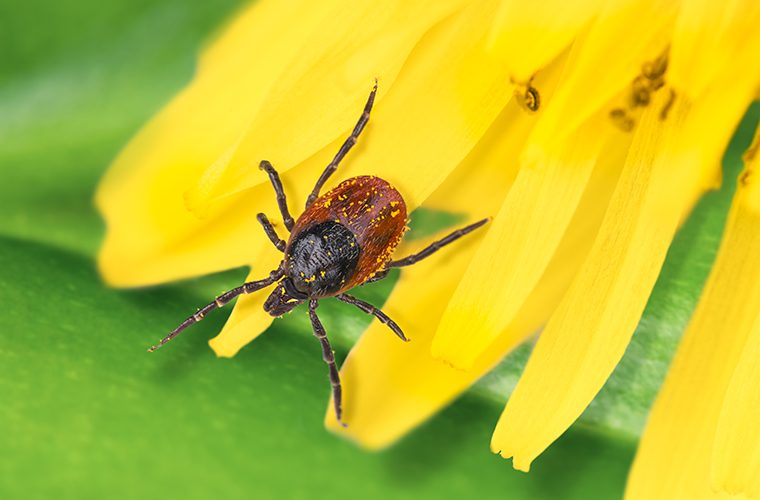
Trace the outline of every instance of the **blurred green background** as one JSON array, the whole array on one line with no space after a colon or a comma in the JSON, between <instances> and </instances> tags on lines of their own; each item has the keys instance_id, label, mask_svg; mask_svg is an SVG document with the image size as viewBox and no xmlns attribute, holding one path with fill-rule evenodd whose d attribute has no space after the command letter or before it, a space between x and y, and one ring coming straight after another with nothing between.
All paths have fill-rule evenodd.
<instances>
[{"instance_id":1,"label":"blurred green background","mask_svg":"<svg viewBox=\"0 0 760 500\"><path fill-rule=\"evenodd\" d=\"M457 498L477 495L515 499L620 499L627 471L649 408L714 257L740 161L760 113L757 105L748 113L725 157L726 180L721 191L707 195L679 234L634 340L612 378L578 423L534 463L531 474L520 473L488 450L490 433L531 349L524 345L457 402L388 451L369 454L326 432L321 425L329 388L319 348L302 311L277 322L268 332L233 359L217 359L205 343L220 329L229 310L214 315L161 355L148 356L144 349L207 299L244 279L245 269L147 290L119 291L104 288L94 269L93 258L104 228L92 206L92 194L101 173L134 132L192 76L195 57L202 45L241 4L235 1L136 0L0 1L0 401L0 498L140 498L151 497L360 498ZM341 360L369 320L352 308L327 301L320 311ZM391 280L362 289L359 295L380 306L393 285ZM428 230L452 218L417 213L412 234Z\"/></svg>"}]
</instances>

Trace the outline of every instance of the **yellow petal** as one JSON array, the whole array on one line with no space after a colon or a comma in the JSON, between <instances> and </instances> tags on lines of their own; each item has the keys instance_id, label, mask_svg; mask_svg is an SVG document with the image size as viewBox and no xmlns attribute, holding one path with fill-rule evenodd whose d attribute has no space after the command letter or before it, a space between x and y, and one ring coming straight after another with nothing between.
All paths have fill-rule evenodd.
<instances>
[{"instance_id":1,"label":"yellow petal","mask_svg":"<svg viewBox=\"0 0 760 500\"><path fill-rule=\"evenodd\" d=\"M497 337L512 321L546 269L570 222L587 184L606 134L612 131L605 118L591 121L568 138L541 162L522 166L516 180L460 282L445 311L432 345L432 355L463 369L469 369Z\"/></svg>"},{"instance_id":2,"label":"yellow petal","mask_svg":"<svg viewBox=\"0 0 760 500\"><path fill-rule=\"evenodd\" d=\"M670 0L621 0L607 3L588 29L587 33L577 41L572 52L568 71L541 121L537 125L525 154L530 158L540 157L555 140L563 138L579 126L628 86L641 70L642 64L659 56L667 45L675 18L677 3ZM632 34L630 25L636 22L636 34ZM614 47L614 57L610 57L610 47Z\"/></svg>"},{"instance_id":3,"label":"yellow petal","mask_svg":"<svg viewBox=\"0 0 760 500\"><path fill-rule=\"evenodd\" d=\"M329 405L325 424L332 430L348 436L366 447L380 448L388 445L442 408L484 374L506 354L540 326L562 295L587 252L616 179L616 164L596 171L570 228L545 276L513 322L469 371L458 370L430 356L430 345L441 314L462 273L475 254L475 241L458 242L449 252L443 251L408 269L404 269L393 293L383 308L401 324L412 341L406 345L391 336L385 326L375 321L353 349L344 363L341 375L346 393L344 418L349 424L347 428L339 427ZM516 169L507 169L523 142L528 130L515 122L527 120L522 110L511 104L470 156L429 200L430 205L457 211L469 211L474 218L497 206Z\"/></svg>"},{"instance_id":4,"label":"yellow petal","mask_svg":"<svg viewBox=\"0 0 760 500\"><path fill-rule=\"evenodd\" d=\"M258 244L264 241L254 218L256 212L246 212L246 200L262 198L271 199L271 192L263 188L236 205L232 203L201 221L186 211L183 194L206 168L226 152L238 139L239 135L266 97L274 80L306 42L307 35L320 28L320 22L340 1L311 2L303 0L286 0L281 2L262 1L245 10L204 54L197 77L133 139L115 161L98 188L96 203L106 222L106 238L99 256L99 266L107 282L119 286L132 286L156 283L234 267L250 262ZM246 65L240 65L240 59L256 62ZM286 15L291 11L299 12L298 16Z\"/></svg>"},{"instance_id":5,"label":"yellow petal","mask_svg":"<svg viewBox=\"0 0 760 500\"><path fill-rule=\"evenodd\" d=\"M239 297L230 316L221 332L208 343L219 357L232 357L244 346L255 339L269 327L273 320L272 316L264 311L263 305L271 289L265 289L250 295L244 295ZM246 281L260 280L267 276L269 272L277 267L283 256L273 248L266 248L259 256L252 267Z\"/></svg>"},{"instance_id":6,"label":"yellow petal","mask_svg":"<svg viewBox=\"0 0 760 500\"><path fill-rule=\"evenodd\" d=\"M510 0L503 0L495 17L489 39L489 46L500 55L509 68L510 75L516 82L528 82L537 71L545 66L568 46L581 30L598 11L602 2L598 0L587 0L572 2L557 0L538 2L530 2Z\"/></svg>"},{"instance_id":7,"label":"yellow petal","mask_svg":"<svg viewBox=\"0 0 760 500\"><path fill-rule=\"evenodd\" d=\"M677 90L693 100L699 97L718 76L727 72L731 68L744 68L751 70L757 63L760 52L760 3L754 0L730 0L717 2L708 0L682 1L673 36L669 74L668 78ZM738 78L746 78L739 73Z\"/></svg>"},{"instance_id":8,"label":"yellow petal","mask_svg":"<svg viewBox=\"0 0 760 500\"><path fill-rule=\"evenodd\" d=\"M631 500L659 498L686 499L719 498L709 483L711 459L717 484L731 491L743 490L750 492L757 486L756 451L757 420L751 418L751 414L737 412L748 410L752 401L743 399L742 385L752 381L742 380L732 387L728 399L725 394L733 376L757 376L757 358L753 359L739 371L734 371L760 310L760 214L744 205L743 187L739 187L728 220L719 252L699 303L677 352L665 382L652 411L628 480L626 498ZM725 420L716 442L716 427L721 416L721 406ZM756 384L747 395L756 394ZM744 353L752 356L751 349Z\"/></svg>"},{"instance_id":9,"label":"yellow petal","mask_svg":"<svg viewBox=\"0 0 760 500\"><path fill-rule=\"evenodd\" d=\"M749 98L745 90L727 99L722 94L713 93L709 99L694 107L684 99L677 100L667 121L660 120L659 112L667 98L662 91L645 112L628 156L621 179L590 254L567 294L542 333L522 376L500 419L492 439L492 449L506 458L512 457L515 468L528 471L531 462L575 420L594 397L621 357L646 303L678 224L703 186L703 179L709 170L711 177L728 140L728 135L740 118Z\"/></svg>"},{"instance_id":10,"label":"yellow petal","mask_svg":"<svg viewBox=\"0 0 760 500\"><path fill-rule=\"evenodd\" d=\"M760 418L760 341L760 316L756 309L754 325L727 390L717 428L712 461L712 482L714 488L733 494L745 493L750 498L760 498ZM760 245L754 248L750 258L757 260L760 253ZM760 223L753 228L756 233L760 233ZM734 331L725 331L726 336L734 335ZM760 273L755 279L760 282Z\"/></svg>"},{"instance_id":11,"label":"yellow petal","mask_svg":"<svg viewBox=\"0 0 760 500\"><path fill-rule=\"evenodd\" d=\"M375 79L380 80L378 107L391 87L411 51L430 28L463 5L464 0L445 0L433 3L423 0L395 0L381 3L369 0L340 2L321 21L319 28L310 32L280 75L269 75L262 71L258 72L260 78L273 80L272 89L258 112L250 117L251 123L232 155L210 167L187 194L189 207L202 213L217 199L261 183L262 179L254 167L265 157L284 171L297 165L339 137L345 137L353 127L360 114ZM242 66L257 65L256 59L242 53L235 63ZM292 17L283 12L283 19L298 18L309 14L302 11ZM276 40L286 36L278 34ZM264 39L264 46L271 42Z\"/></svg>"}]
</instances>

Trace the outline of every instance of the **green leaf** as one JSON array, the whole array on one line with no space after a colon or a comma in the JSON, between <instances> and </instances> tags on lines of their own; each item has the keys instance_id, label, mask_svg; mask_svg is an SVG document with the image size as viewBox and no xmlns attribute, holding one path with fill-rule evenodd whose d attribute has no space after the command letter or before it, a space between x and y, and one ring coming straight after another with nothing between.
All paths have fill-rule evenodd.
<instances>
[{"instance_id":1,"label":"green leaf","mask_svg":"<svg viewBox=\"0 0 760 500\"><path fill-rule=\"evenodd\" d=\"M570 432L544 457L534 473L523 475L487 450L490 432L501 408L470 396L463 399L399 445L383 453L367 453L325 431L321 422L330 388L317 341L308 334L308 326L292 320L306 315L294 312L233 359L217 359L205 343L223 324L224 314L212 315L176 342L151 355L145 349L203 299L182 286L125 292L104 289L88 258L27 242L0 238L0 262L9 263L0 280L0 301L3 305L0 370L0 424L5 431L0 458L0 495L4 498L52 498L63 492L74 498L137 498L178 497L195 498L251 496L258 498L354 498L358 491L366 498L463 498L476 492L490 498L509 490L512 498L588 498L593 491L619 496L632 450L630 445L579 430ZM337 341L339 358L344 357L348 344Z\"/></svg>"},{"instance_id":2,"label":"green leaf","mask_svg":"<svg viewBox=\"0 0 760 500\"><path fill-rule=\"evenodd\" d=\"M607 386L577 424L537 460L530 475L519 473L487 450L492 428L530 350L524 345L464 397L388 451L370 454L326 432L321 425L329 389L324 366L303 310L296 310L233 359L216 359L205 342L219 330L228 311L217 312L164 350L149 356L144 349L219 290L238 284L246 273L236 270L157 289L122 292L104 288L94 270L93 257L102 236L102 225L92 206L92 193L103 170L132 134L191 77L198 48L240 4L236 1L132 0L59 2L40 0L0 4L2 58L0 62L0 270L0 429L0 498L286 497L450 498L507 496L514 499L619 498L640 428L714 257L740 157L759 112L751 111L726 157L727 179L723 190L707 197L680 233L631 347ZM370 319L333 300L319 309L341 360ZM421 235L457 221L455 214L415 213L414 234ZM380 305L394 284L391 280L360 289L359 295Z\"/></svg>"}]
</instances>

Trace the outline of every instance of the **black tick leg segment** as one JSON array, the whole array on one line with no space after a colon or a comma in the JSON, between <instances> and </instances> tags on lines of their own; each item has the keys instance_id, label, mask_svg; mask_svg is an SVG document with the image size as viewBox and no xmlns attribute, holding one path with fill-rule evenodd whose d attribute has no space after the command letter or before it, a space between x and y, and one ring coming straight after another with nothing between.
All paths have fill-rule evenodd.
<instances>
[{"instance_id":1,"label":"black tick leg segment","mask_svg":"<svg viewBox=\"0 0 760 500\"><path fill-rule=\"evenodd\" d=\"M288 231L292 230L294 224L294 220L290 214L288 209L286 197L281 181L278 174L270 162L266 160L262 160L260 163L260 169L265 171L268 175L275 191L278 205L283 218L283 221Z\"/></svg>"},{"instance_id":2,"label":"black tick leg segment","mask_svg":"<svg viewBox=\"0 0 760 500\"><path fill-rule=\"evenodd\" d=\"M327 337L326 332L317 315L316 310L318 306L318 299L311 299L309 302L309 314L313 329L314 336L320 341L323 355L323 360L328 364L329 370L329 376L332 388L332 392L335 412L338 422L345 428L346 424L342 422L342 389L338 371L335 360L334 353Z\"/></svg>"},{"instance_id":3,"label":"black tick leg segment","mask_svg":"<svg viewBox=\"0 0 760 500\"><path fill-rule=\"evenodd\" d=\"M194 314L185 320L157 344L149 348L147 352L154 352L177 336L186 328L202 320L210 311L223 306L239 295L252 293L265 287L277 281L284 273L280 268L271 272L269 277L257 281L247 282L240 286L226 292L220 295L212 302L201 308Z\"/></svg>"},{"instance_id":4,"label":"black tick leg segment","mask_svg":"<svg viewBox=\"0 0 760 500\"><path fill-rule=\"evenodd\" d=\"M374 316L381 322L386 325L402 340L406 342L410 341L405 336L398 324L396 323L380 309L366 302L344 293L336 296L339 300L355 306L359 309L366 313Z\"/></svg>"},{"instance_id":5,"label":"black tick leg segment","mask_svg":"<svg viewBox=\"0 0 760 500\"><path fill-rule=\"evenodd\" d=\"M256 215L258 221L262 226L267 236L277 249L284 253L286 246L286 242L279 238L274 228L264 213L260 213Z\"/></svg>"},{"instance_id":6,"label":"black tick leg segment","mask_svg":"<svg viewBox=\"0 0 760 500\"><path fill-rule=\"evenodd\" d=\"M377 79L373 88L369 96L362 114L351 134L342 145L335 157L325 169L319 178L313 190L307 199L305 207L307 208L318 198L320 190L324 184L337 168L340 162L354 145L357 141L359 136L368 122L373 105L377 90Z\"/></svg>"},{"instance_id":7,"label":"black tick leg segment","mask_svg":"<svg viewBox=\"0 0 760 500\"><path fill-rule=\"evenodd\" d=\"M411 265L431 255L445 246L489 222L490 218L486 218L453 232L441 239L431 244L419 252L401 259L392 261L385 268L396 268Z\"/></svg>"}]
</instances>

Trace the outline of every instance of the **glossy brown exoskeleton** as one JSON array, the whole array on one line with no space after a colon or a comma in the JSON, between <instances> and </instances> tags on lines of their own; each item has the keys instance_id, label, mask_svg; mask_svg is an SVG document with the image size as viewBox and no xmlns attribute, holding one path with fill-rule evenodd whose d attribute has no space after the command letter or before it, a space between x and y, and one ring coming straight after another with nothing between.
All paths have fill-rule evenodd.
<instances>
[{"instance_id":1,"label":"glossy brown exoskeleton","mask_svg":"<svg viewBox=\"0 0 760 500\"><path fill-rule=\"evenodd\" d=\"M153 352L175 337L187 327L203 319L208 312L224 305L239 295L251 293L276 283L275 287L265 302L264 309L276 318L306 301L314 333L321 343L324 361L328 364L336 417L342 424L341 386L334 355L325 331L316 313L319 299L333 297L355 306L386 324L402 341L407 339L399 326L379 309L346 293L354 287L384 278L391 268L402 267L415 263L486 223L484 219L458 230L435 242L416 254L395 261L391 258L406 229L407 211L403 198L387 181L373 176L361 176L348 179L324 195L318 196L321 188L354 144L368 121L377 89L375 84L356 127L318 180L307 200L304 212L295 222L289 212L283 188L277 172L267 160L259 165L268 175L273 185L284 224L290 233L289 241L281 240L263 212L256 216L268 237L285 256L279 265L267 278L246 283L222 294L184 321L149 351Z\"/></svg>"}]
</instances>

